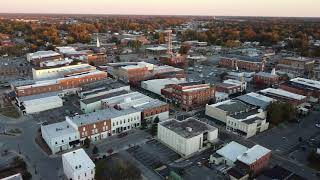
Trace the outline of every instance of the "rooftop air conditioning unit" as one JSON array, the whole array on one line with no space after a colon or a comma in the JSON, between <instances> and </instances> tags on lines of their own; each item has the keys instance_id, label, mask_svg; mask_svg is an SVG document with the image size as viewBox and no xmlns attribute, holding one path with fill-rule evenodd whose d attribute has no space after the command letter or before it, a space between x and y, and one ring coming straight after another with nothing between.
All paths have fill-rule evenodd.
<instances>
[{"instance_id":1,"label":"rooftop air conditioning unit","mask_svg":"<svg viewBox=\"0 0 320 180\"><path fill-rule=\"evenodd\" d=\"M186 127L186 129L188 132L192 132L193 129L190 127Z\"/></svg>"}]
</instances>

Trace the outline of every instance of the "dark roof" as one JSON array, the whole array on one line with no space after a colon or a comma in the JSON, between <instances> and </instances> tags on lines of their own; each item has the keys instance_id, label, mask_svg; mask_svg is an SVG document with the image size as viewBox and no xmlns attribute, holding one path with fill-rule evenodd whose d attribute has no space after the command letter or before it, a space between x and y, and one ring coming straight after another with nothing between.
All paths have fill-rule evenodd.
<instances>
[{"instance_id":1,"label":"dark roof","mask_svg":"<svg viewBox=\"0 0 320 180\"><path fill-rule=\"evenodd\" d=\"M277 165L272 168L263 172L257 179L258 180L276 179L279 180L306 180L306 179L288 170L283 167Z\"/></svg>"},{"instance_id":2,"label":"dark roof","mask_svg":"<svg viewBox=\"0 0 320 180\"><path fill-rule=\"evenodd\" d=\"M262 62L262 57L258 56L259 57L253 57L241 55L235 54L227 54L222 56L225 58L236 59L243 61L247 61L251 62L260 63Z\"/></svg>"},{"instance_id":3,"label":"dark roof","mask_svg":"<svg viewBox=\"0 0 320 180\"><path fill-rule=\"evenodd\" d=\"M101 100L104 99L116 96L120 96L121 95L126 94L129 92L125 90L120 90L122 91L118 91L106 94L99 96L86 99L82 100L82 102L86 104L90 104Z\"/></svg>"},{"instance_id":4,"label":"dark roof","mask_svg":"<svg viewBox=\"0 0 320 180\"><path fill-rule=\"evenodd\" d=\"M190 86L202 84L202 82L200 81L196 81L198 82L191 82L181 83L177 85L184 86Z\"/></svg>"},{"instance_id":5,"label":"dark roof","mask_svg":"<svg viewBox=\"0 0 320 180\"><path fill-rule=\"evenodd\" d=\"M237 168L232 168L228 170L227 173L231 176L236 178L239 179L247 175L247 173L246 173L241 170Z\"/></svg>"},{"instance_id":6,"label":"dark roof","mask_svg":"<svg viewBox=\"0 0 320 180\"><path fill-rule=\"evenodd\" d=\"M283 85L296 88L297 89L303 90L314 91L320 91L320 89L313 87L298 83L291 81L287 81L281 84Z\"/></svg>"}]
</instances>

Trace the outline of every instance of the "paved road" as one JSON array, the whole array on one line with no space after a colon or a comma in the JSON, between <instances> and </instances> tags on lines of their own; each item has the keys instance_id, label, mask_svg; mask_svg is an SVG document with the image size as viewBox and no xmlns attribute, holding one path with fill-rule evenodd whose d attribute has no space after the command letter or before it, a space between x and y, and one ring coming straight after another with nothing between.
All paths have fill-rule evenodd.
<instances>
[{"instance_id":1,"label":"paved road","mask_svg":"<svg viewBox=\"0 0 320 180\"><path fill-rule=\"evenodd\" d=\"M39 127L33 120L26 118L28 117L23 117L23 119L16 121L12 121L0 115L0 127L10 127L19 128L23 130L23 134L19 136L14 137L4 136L0 136L0 140L3 144L2 149L8 149L17 152L21 152L21 154L27 161L27 162L33 171L30 173L33 173L33 179L37 180L38 179L55 180L59 179L59 175L61 174L61 161L60 157L48 157L37 145L34 140L36 136L37 131ZM36 169L37 173L35 176L35 170Z\"/></svg>"}]
</instances>

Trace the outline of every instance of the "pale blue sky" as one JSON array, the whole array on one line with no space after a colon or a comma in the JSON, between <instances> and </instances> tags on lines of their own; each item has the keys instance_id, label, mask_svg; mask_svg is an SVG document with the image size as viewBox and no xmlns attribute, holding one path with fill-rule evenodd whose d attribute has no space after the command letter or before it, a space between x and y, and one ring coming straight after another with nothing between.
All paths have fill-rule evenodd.
<instances>
[{"instance_id":1,"label":"pale blue sky","mask_svg":"<svg viewBox=\"0 0 320 180\"><path fill-rule=\"evenodd\" d=\"M320 0L1 0L0 13L14 13L18 12L23 13L68 13L97 14L145 14L176 15L218 15L251 16L305 16L320 17Z\"/></svg>"}]
</instances>

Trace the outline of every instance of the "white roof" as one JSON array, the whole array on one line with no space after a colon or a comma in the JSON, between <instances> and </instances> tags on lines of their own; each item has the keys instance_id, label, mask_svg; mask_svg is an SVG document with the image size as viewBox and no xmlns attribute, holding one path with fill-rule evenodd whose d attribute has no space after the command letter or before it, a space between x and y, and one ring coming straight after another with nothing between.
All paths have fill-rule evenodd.
<instances>
[{"instance_id":1,"label":"white roof","mask_svg":"<svg viewBox=\"0 0 320 180\"><path fill-rule=\"evenodd\" d=\"M63 137L67 135L74 134L79 134L78 130L74 128L66 121L61 121L63 122L60 122L43 126L42 125L41 130L47 134L49 138L50 139L54 139L63 136Z\"/></svg>"},{"instance_id":2,"label":"white roof","mask_svg":"<svg viewBox=\"0 0 320 180\"><path fill-rule=\"evenodd\" d=\"M240 85L243 83L241 81L230 79L223 81L223 83L235 85Z\"/></svg>"},{"instance_id":3,"label":"white roof","mask_svg":"<svg viewBox=\"0 0 320 180\"><path fill-rule=\"evenodd\" d=\"M18 174L16 174L0 179L3 180L23 180L22 176L19 172Z\"/></svg>"},{"instance_id":4,"label":"white roof","mask_svg":"<svg viewBox=\"0 0 320 180\"><path fill-rule=\"evenodd\" d=\"M162 46L158 46L156 47L152 47L146 48L147 50L156 51L163 51L167 50L167 48Z\"/></svg>"},{"instance_id":5,"label":"white roof","mask_svg":"<svg viewBox=\"0 0 320 180\"><path fill-rule=\"evenodd\" d=\"M296 79L291 79L290 81L300 84L311 87L315 88L320 89L320 81L310 80L312 79L298 78L294 78Z\"/></svg>"},{"instance_id":6,"label":"white roof","mask_svg":"<svg viewBox=\"0 0 320 180\"><path fill-rule=\"evenodd\" d=\"M168 78L166 79L157 79L145 81L143 81L143 83L151 85L153 84L157 84L157 86L162 86L170 84L176 84L183 83L187 82L185 78L178 79L176 78Z\"/></svg>"},{"instance_id":7,"label":"white roof","mask_svg":"<svg viewBox=\"0 0 320 180\"><path fill-rule=\"evenodd\" d=\"M303 99L307 97L305 96L304 96L297 94L286 91L281 89L268 88L260 91L263 93L267 93L268 95L268 93L281 96L293 99L299 100L303 100Z\"/></svg>"},{"instance_id":8,"label":"white roof","mask_svg":"<svg viewBox=\"0 0 320 180\"><path fill-rule=\"evenodd\" d=\"M73 171L91 170L92 170L95 168L95 164L93 162L83 149L82 148L71 152L66 153L62 155L63 157L69 164L73 169Z\"/></svg>"},{"instance_id":9,"label":"white roof","mask_svg":"<svg viewBox=\"0 0 320 180\"><path fill-rule=\"evenodd\" d=\"M225 158L226 158L234 162L238 159L236 158L241 155L248 150L248 148L234 141L233 141L229 143L222 148L218 150L217 149L217 153Z\"/></svg>"},{"instance_id":10,"label":"white roof","mask_svg":"<svg viewBox=\"0 0 320 180\"><path fill-rule=\"evenodd\" d=\"M56 47L56 49L60 50L58 51L64 54L65 53L67 53L76 51L77 50L73 47L67 46L63 46L65 47Z\"/></svg>"},{"instance_id":11,"label":"white roof","mask_svg":"<svg viewBox=\"0 0 320 180\"><path fill-rule=\"evenodd\" d=\"M32 58L34 59L48 57L55 56L59 56L60 54L54 51L38 51L34 53L29 53L28 55Z\"/></svg>"},{"instance_id":12,"label":"white roof","mask_svg":"<svg viewBox=\"0 0 320 180\"><path fill-rule=\"evenodd\" d=\"M250 165L258 160L262 157L271 152L272 151L268 149L259 145L255 145L255 146L251 148L244 153L240 156L237 159L242 162L248 165Z\"/></svg>"},{"instance_id":13,"label":"white roof","mask_svg":"<svg viewBox=\"0 0 320 180\"><path fill-rule=\"evenodd\" d=\"M270 103L274 101L274 99L260 94L253 92L247 94L246 95L260 100L266 102Z\"/></svg>"}]
</instances>

